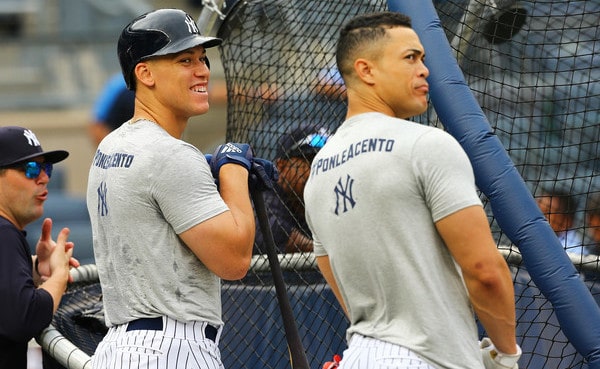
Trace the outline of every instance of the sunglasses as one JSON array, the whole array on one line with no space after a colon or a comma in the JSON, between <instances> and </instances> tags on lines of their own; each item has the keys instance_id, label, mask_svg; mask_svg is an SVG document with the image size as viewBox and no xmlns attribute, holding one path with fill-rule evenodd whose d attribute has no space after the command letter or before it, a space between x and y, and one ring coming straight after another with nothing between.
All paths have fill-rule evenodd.
<instances>
[{"instance_id":1,"label":"sunglasses","mask_svg":"<svg viewBox=\"0 0 600 369\"><path fill-rule=\"evenodd\" d=\"M323 147L329 138L329 134L311 134L298 141L287 150L290 152L294 152L299 149L307 146L312 148L319 149Z\"/></svg>"},{"instance_id":2,"label":"sunglasses","mask_svg":"<svg viewBox=\"0 0 600 369\"><path fill-rule=\"evenodd\" d=\"M18 170L24 171L26 177L30 179L37 179L41 173L42 169L44 170L49 177L51 177L53 168L53 163L41 163L33 161L19 164L11 167Z\"/></svg>"}]
</instances>

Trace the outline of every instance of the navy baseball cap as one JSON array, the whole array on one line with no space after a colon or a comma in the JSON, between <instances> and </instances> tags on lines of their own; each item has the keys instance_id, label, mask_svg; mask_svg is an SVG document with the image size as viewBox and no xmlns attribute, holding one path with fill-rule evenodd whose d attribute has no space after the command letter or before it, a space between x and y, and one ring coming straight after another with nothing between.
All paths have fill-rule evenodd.
<instances>
[{"instance_id":1,"label":"navy baseball cap","mask_svg":"<svg viewBox=\"0 0 600 369\"><path fill-rule=\"evenodd\" d=\"M323 147L331 134L324 128L320 128L314 125L305 125L297 128L291 132L282 136L278 143L277 157L297 157L314 155Z\"/></svg>"},{"instance_id":2,"label":"navy baseball cap","mask_svg":"<svg viewBox=\"0 0 600 369\"><path fill-rule=\"evenodd\" d=\"M18 163L23 162L36 157L43 156L48 163L57 163L67 158L69 153L63 150L43 151L40 143L35 134L30 130L22 127L14 126L7 126L5 127L0 127L0 167L6 167Z\"/></svg>"}]
</instances>

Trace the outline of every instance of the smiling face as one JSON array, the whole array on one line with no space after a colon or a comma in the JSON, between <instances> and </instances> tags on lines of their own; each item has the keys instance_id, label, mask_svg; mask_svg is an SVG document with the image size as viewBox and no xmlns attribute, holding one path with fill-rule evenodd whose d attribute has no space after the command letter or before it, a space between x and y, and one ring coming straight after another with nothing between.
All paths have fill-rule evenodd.
<instances>
[{"instance_id":1,"label":"smiling face","mask_svg":"<svg viewBox=\"0 0 600 369\"><path fill-rule=\"evenodd\" d=\"M42 170L37 178L33 179L27 178L21 169L10 168L0 169L0 215L8 219L20 229L39 218L43 215L43 205L48 195L47 186L49 178L46 172ZM38 158L33 161L43 162L43 158Z\"/></svg>"},{"instance_id":2,"label":"smiling face","mask_svg":"<svg viewBox=\"0 0 600 369\"><path fill-rule=\"evenodd\" d=\"M206 63L206 52L203 46L198 46L179 53L152 58L145 62L148 66L150 80L153 85L156 99L167 109L177 116L186 119L193 116L206 113L209 109L208 96L208 84L210 71Z\"/></svg>"}]
</instances>

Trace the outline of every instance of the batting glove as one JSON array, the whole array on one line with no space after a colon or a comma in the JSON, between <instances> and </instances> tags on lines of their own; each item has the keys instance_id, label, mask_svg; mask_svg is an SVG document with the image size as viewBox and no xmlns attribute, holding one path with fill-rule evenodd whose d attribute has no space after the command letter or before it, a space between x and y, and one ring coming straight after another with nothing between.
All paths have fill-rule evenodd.
<instances>
[{"instance_id":1,"label":"batting glove","mask_svg":"<svg viewBox=\"0 0 600 369\"><path fill-rule=\"evenodd\" d=\"M490 338L486 337L480 342L480 348L485 369L518 369L518 361L521 356L522 352L521 348L517 345L517 354L506 354L498 351L495 347Z\"/></svg>"},{"instance_id":2,"label":"batting glove","mask_svg":"<svg viewBox=\"0 0 600 369\"><path fill-rule=\"evenodd\" d=\"M250 188L260 191L273 190L273 183L277 182L279 175L277 169L272 162L261 158L254 158L250 172L249 183Z\"/></svg>"},{"instance_id":3,"label":"batting glove","mask_svg":"<svg viewBox=\"0 0 600 369\"><path fill-rule=\"evenodd\" d=\"M232 163L241 165L250 171L252 163L253 155L250 145L243 143L227 143L218 146L210 159L209 164L214 178L218 180L220 168L224 165Z\"/></svg>"}]
</instances>

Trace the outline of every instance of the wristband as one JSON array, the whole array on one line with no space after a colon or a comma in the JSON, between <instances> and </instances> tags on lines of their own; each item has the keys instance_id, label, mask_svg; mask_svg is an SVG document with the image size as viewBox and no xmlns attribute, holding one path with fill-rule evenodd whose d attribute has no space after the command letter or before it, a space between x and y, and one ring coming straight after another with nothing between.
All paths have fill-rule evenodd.
<instances>
[{"instance_id":1,"label":"wristband","mask_svg":"<svg viewBox=\"0 0 600 369\"><path fill-rule=\"evenodd\" d=\"M506 368L514 369L518 369L517 363L519 359L522 354L522 350L518 344L516 345L517 353L515 354L507 354L502 352L498 350L492 342L490 338L486 337L480 341L480 348L482 352L484 363L487 369L490 363L494 369L498 366Z\"/></svg>"},{"instance_id":2,"label":"wristband","mask_svg":"<svg viewBox=\"0 0 600 369\"><path fill-rule=\"evenodd\" d=\"M490 354L493 360L501 365L506 367L511 368L516 364L522 354L522 351L519 345L517 345L517 354L506 354L501 352L495 348L491 350Z\"/></svg>"}]
</instances>

